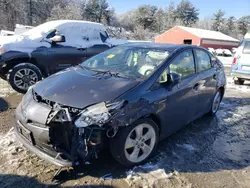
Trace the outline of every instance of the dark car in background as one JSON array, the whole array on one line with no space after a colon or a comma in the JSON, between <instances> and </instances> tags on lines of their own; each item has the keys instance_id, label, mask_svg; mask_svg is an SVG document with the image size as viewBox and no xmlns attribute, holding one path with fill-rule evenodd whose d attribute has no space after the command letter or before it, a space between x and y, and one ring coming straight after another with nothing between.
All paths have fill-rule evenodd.
<instances>
[{"instance_id":1,"label":"dark car in background","mask_svg":"<svg viewBox=\"0 0 250 188\"><path fill-rule=\"evenodd\" d=\"M24 96L16 111L15 120L15 130L17 138L29 149L45 160L60 166L68 166L82 164L98 154L103 148L109 148L114 158L122 164L128 167L142 163L153 154L159 141L191 122L205 114L216 114L225 91L226 80L223 65L207 50L196 46L147 43L132 43L112 48L89 59L79 65L55 74L43 80L30 89Z\"/></svg>"},{"instance_id":2,"label":"dark car in background","mask_svg":"<svg viewBox=\"0 0 250 188\"><path fill-rule=\"evenodd\" d=\"M106 28L101 24L92 22L68 20L59 20L47 22L23 33L19 35L2 37L0 39L0 77L6 80L8 80L12 88L21 93L25 93L29 87L38 81L54 73L64 69L78 64L89 58L114 46L121 43L125 43L125 41L114 39L110 39L106 31Z\"/></svg>"}]
</instances>

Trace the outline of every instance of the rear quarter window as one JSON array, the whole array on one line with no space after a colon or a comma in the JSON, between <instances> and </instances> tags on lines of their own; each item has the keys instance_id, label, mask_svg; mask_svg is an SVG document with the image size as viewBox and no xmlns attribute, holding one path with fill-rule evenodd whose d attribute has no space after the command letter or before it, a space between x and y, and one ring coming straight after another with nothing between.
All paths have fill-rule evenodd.
<instances>
[{"instance_id":1,"label":"rear quarter window","mask_svg":"<svg viewBox=\"0 0 250 188\"><path fill-rule=\"evenodd\" d=\"M246 41L245 45L243 49L243 53L246 54L250 54L250 41Z\"/></svg>"}]
</instances>

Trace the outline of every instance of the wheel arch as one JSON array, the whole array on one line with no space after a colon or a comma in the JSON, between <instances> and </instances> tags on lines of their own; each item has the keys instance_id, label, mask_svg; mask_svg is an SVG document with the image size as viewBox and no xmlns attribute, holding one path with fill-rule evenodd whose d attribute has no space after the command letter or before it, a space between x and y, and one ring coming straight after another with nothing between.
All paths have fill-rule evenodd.
<instances>
[{"instance_id":1,"label":"wheel arch","mask_svg":"<svg viewBox=\"0 0 250 188\"><path fill-rule=\"evenodd\" d=\"M43 77L47 77L48 75L47 71L43 67L38 64L35 58L23 57L21 58L17 58L6 61L6 65L7 65L3 70L6 75L12 68L21 63L30 63L36 66L41 72Z\"/></svg>"},{"instance_id":2,"label":"wheel arch","mask_svg":"<svg viewBox=\"0 0 250 188\"><path fill-rule=\"evenodd\" d=\"M225 87L223 86L219 86L217 90L218 92L219 90L222 94L222 98L221 99L224 97L225 91Z\"/></svg>"},{"instance_id":3,"label":"wheel arch","mask_svg":"<svg viewBox=\"0 0 250 188\"><path fill-rule=\"evenodd\" d=\"M162 131L161 125L161 121L159 117L155 114L154 113L150 113L150 114L145 115L138 119L148 118L152 120L157 126L159 131L159 135L161 138L161 129Z\"/></svg>"}]
</instances>

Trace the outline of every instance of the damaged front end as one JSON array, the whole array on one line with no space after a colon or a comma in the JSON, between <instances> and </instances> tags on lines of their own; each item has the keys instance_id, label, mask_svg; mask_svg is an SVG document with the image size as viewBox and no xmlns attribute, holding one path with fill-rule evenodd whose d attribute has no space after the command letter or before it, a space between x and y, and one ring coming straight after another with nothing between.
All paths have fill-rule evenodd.
<instances>
[{"instance_id":1,"label":"damaged front end","mask_svg":"<svg viewBox=\"0 0 250 188\"><path fill-rule=\"evenodd\" d=\"M36 103L40 105L46 106L50 108L50 112L48 114L44 127L48 128L48 136L47 143L43 143L42 150L48 153L49 145L57 154L53 156L56 159L66 160L72 162L72 166L83 164L89 160L93 157L97 157L98 152L105 147L108 139L115 136L118 130L118 126L114 126L113 124L109 123L117 112L123 107L125 103L124 101L112 103L107 102L107 103L104 102L93 105L83 109L79 109L62 105L55 102L50 101L43 98L33 91L33 98ZM34 131L34 145L36 145L36 136ZM33 120L27 120L29 121L36 122L33 116Z\"/></svg>"}]
</instances>

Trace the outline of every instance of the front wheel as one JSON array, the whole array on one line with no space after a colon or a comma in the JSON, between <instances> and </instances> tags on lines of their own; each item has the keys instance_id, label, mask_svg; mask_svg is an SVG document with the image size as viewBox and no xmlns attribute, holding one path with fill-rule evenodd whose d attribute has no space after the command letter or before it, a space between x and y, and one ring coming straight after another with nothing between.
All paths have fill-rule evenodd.
<instances>
[{"instance_id":1,"label":"front wheel","mask_svg":"<svg viewBox=\"0 0 250 188\"><path fill-rule=\"evenodd\" d=\"M151 155L154 151L157 145L159 137L159 131L158 127L155 123L155 122L150 119L140 119L133 124L120 130L116 136L112 139L111 140L110 145L110 149L113 156L116 160L122 164L127 167L131 167L142 163L146 161Z\"/></svg>"},{"instance_id":2,"label":"front wheel","mask_svg":"<svg viewBox=\"0 0 250 188\"><path fill-rule=\"evenodd\" d=\"M42 79L42 75L38 67L30 63L22 63L20 64L15 66L9 73L8 80L13 89L21 93L26 93L26 92L30 86L34 85L37 82Z\"/></svg>"}]
</instances>

